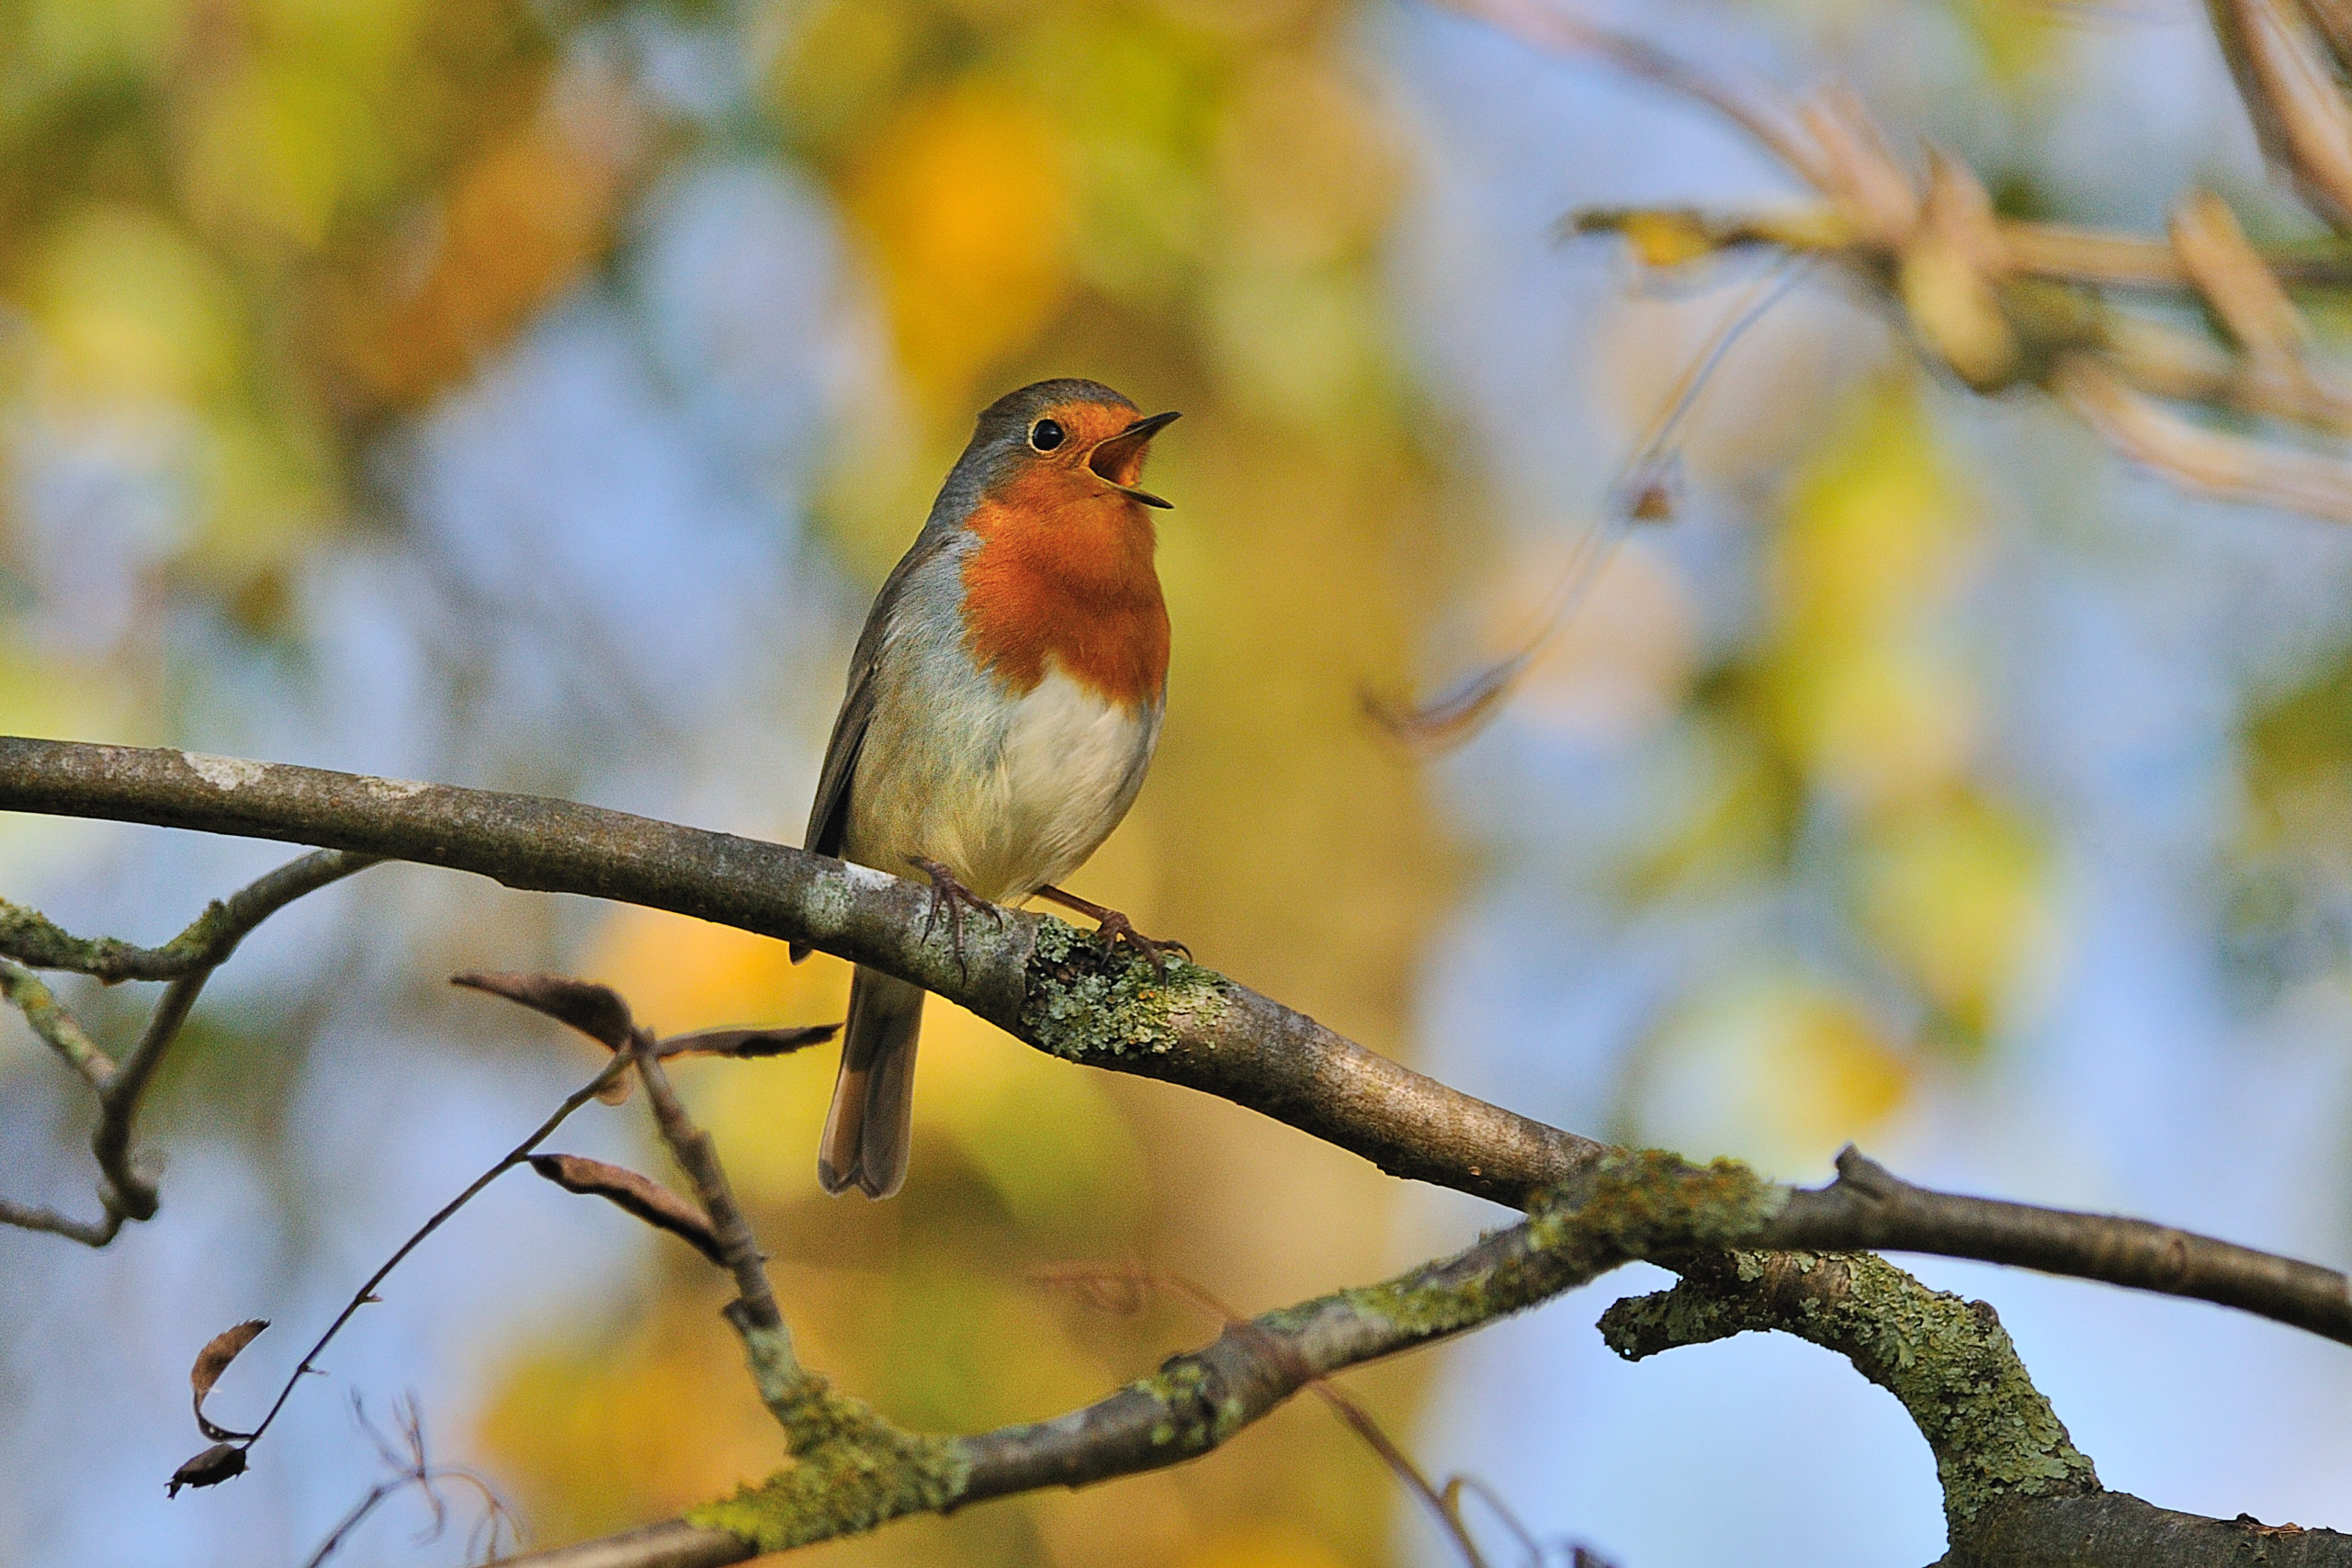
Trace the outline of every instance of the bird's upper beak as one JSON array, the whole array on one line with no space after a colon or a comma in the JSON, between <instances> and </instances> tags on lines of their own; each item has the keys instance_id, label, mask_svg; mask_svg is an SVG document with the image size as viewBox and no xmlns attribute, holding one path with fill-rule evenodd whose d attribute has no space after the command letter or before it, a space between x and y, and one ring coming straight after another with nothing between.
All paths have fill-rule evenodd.
<instances>
[{"instance_id":1,"label":"bird's upper beak","mask_svg":"<svg viewBox=\"0 0 2352 1568\"><path fill-rule=\"evenodd\" d=\"M1122 431L1098 443L1087 456L1086 466L1109 485L1147 506L1169 510L1171 503L1137 487L1134 481L1139 477L1148 443L1153 435L1180 416L1175 411L1137 419Z\"/></svg>"}]
</instances>

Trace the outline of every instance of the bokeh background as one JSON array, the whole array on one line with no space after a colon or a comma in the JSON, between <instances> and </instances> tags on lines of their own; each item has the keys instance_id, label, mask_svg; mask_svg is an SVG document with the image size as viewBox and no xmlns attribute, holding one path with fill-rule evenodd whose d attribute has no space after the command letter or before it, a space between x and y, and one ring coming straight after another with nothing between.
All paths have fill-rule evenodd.
<instances>
[{"instance_id":1,"label":"bokeh background","mask_svg":"<svg viewBox=\"0 0 2352 1568\"><path fill-rule=\"evenodd\" d=\"M1770 200L1793 187L1702 109L1440 10L1385 0L19 0L0 10L0 730L187 748L548 794L797 841L851 638L983 401L1038 375L1088 374L1185 416L1153 460L1177 654L1163 750L1135 814L1076 884L1237 976L1463 1088L1566 1126L1817 1179L1849 1137L1921 1180L2150 1215L2333 1261L2346 1258L2352 906L2352 538L2333 525L2183 500L2027 394L1987 402L1926 374L1878 312L1825 277L1798 288L1738 344L1694 411L1677 518L1624 541L1492 726L1454 754L1419 754L1365 719L1363 695L1433 691L1521 637L1600 519L1629 454L1756 269L1646 278L1609 242L1558 243L1552 221L1578 203ZM281 915L212 984L142 1125L166 1160L164 1213L102 1252L0 1232L0 1558L22 1565L298 1562L383 1469L345 1400L416 1396L435 1455L491 1478L544 1545L649 1521L768 1472L780 1458L700 1263L608 1211L514 1178L395 1274L235 1483L166 1502L162 1482L195 1447L181 1381L204 1339L243 1316L276 1319L215 1400L234 1424L381 1256L594 1066L587 1047L441 981L456 969L552 966L612 982L661 1027L838 1018L845 971L712 926L387 866ZM805 1355L910 1427L967 1429L1080 1404L1214 1328L1178 1300L1115 1314L1037 1276L1072 1259L1171 1269L1249 1312L1380 1275L1498 1221L1218 1102L1055 1063L933 1004L910 1188L885 1206L825 1200L810 1179L831 1054L684 1071L755 1213ZM1755 1338L1619 1366L1589 1326L1629 1274L1448 1349L1349 1379L1431 1472L1479 1476L1546 1542L1583 1541L1621 1564L1927 1562L1941 1550L1931 1461L1890 1400L1811 1347ZM2154 229L2192 181L2221 188L2257 236L2296 238L2310 221L2266 180L2199 8L2182 0L1748 0L1615 17L1714 68L1853 87L1886 121L1956 149L2015 213ZM1991 1298L2105 1481L2173 1506L2352 1528L2352 1377L2338 1348L2211 1309L1937 1262L1923 1275ZM1378 1462L1307 1401L1182 1471L902 1525L811 1562L1322 1568L1449 1560ZM0 817L0 890L80 930L158 940L283 850L142 829ZM0 1021L0 1175L10 1196L87 1210L87 1104L19 1021ZM403 1503L344 1550L349 1564L458 1562ZM651 1165L634 1110L584 1113L560 1145ZM65 987L103 1031L135 1028L141 998Z\"/></svg>"}]
</instances>

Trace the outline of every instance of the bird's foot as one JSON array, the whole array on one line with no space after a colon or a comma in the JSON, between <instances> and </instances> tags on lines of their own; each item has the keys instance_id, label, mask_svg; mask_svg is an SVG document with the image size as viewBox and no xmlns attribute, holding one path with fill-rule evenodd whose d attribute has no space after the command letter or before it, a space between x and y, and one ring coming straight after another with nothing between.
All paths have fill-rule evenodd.
<instances>
[{"instance_id":1,"label":"bird's foot","mask_svg":"<svg viewBox=\"0 0 2352 1568\"><path fill-rule=\"evenodd\" d=\"M971 891L942 862L920 856L910 856L908 863L925 875L931 883L931 898L924 927L925 941L930 938L943 912L946 916L952 949L962 973L968 978L968 964L964 944L963 921L966 908L987 914L1001 928L1004 913L999 907Z\"/></svg>"},{"instance_id":2,"label":"bird's foot","mask_svg":"<svg viewBox=\"0 0 2352 1568\"><path fill-rule=\"evenodd\" d=\"M1165 977L1168 953L1173 951L1191 960L1191 949L1181 942L1152 940L1136 930L1127 915L1050 886L1039 888L1036 895L1097 920L1096 938L1112 950L1123 945L1142 955L1150 964L1157 976Z\"/></svg>"}]
</instances>

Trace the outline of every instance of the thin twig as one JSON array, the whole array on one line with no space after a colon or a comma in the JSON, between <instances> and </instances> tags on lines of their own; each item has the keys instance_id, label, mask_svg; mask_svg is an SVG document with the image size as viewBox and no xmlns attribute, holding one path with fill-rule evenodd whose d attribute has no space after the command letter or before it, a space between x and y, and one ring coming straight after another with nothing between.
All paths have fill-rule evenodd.
<instances>
[{"instance_id":1,"label":"thin twig","mask_svg":"<svg viewBox=\"0 0 2352 1568\"><path fill-rule=\"evenodd\" d=\"M662 1139L690 1179L709 1219L727 1268L733 1278L745 1318L752 1327L779 1332L785 1325L755 1236L732 1192L731 1185L709 1136L693 1122L671 1085L655 1040L640 1029L635 1065Z\"/></svg>"},{"instance_id":2,"label":"thin twig","mask_svg":"<svg viewBox=\"0 0 2352 1568\"><path fill-rule=\"evenodd\" d=\"M86 940L73 937L38 913L0 900L0 997L11 1002L98 1094L99 1117L90 1143L99 1168L103 1218L94 1224L0 1201L0 1223L56 1233L93 1247L107 1246L126 1220L145 1221L156 1213L160 1199L153 1180L138 1169L130 1147L135 1121L147 1089L211 974L260 923L295 900L378 863L378 856L325 849L300 856L208 908L182 934L162 949L143 949L108 938ZM27 966L87 973L109 983L127 978L170 979L129 1055L117 1065Z\"/></svg>"},{"instance_id":3,"label":"thin twig","mask_svg":"<svg viewBox=\"0 0 2352 1568\"><path fill-rule=\"evenodd\" d=\"M248 1448L266 1433L304 1376L315 1370L315 1360L363 1306L378 1300L375 1291L408 1255L500 1176L520 1165L578 1109L595 1098L633 1064L637 1055L632 1047L619 1052L593 1077L573 1092L532 1133L425 1221L361 1285L302 1359L245 1443Z\"/></svg>"},{"instance_id":4,"label":"thin twig","mask_svg":"<svg viewBox=\"0 0 2352 1568\"><path fill-rule=\"evenodd\" d=\"M58 1053L93 1089L103 1095L119 1075L118 1066L35 973L13 961L0 957L0 998L16 1007L37 1034Z\"/></svg>"},{"instance_id":5,"label":"thin twig","mask_svg":"<svg viewBox=\"0 0 2352 1568\"><path fill-rule=\"evenodd\" d=\"M406 1453L401 1452L369 1418L357 1391L351 1395L354 1417L375 1444L390 1474L378 1483L336 1524L306 1562L303 1568L321 1568L381 1504L413 1486L423 1493L432 1510L432 1521L421 1540L435 1540L446 1530L447 1508L437 1489L438 1483L456 1480L473 1487L484 1505L484 1518L475 1530L473 1545L481 1547L486 1532L488 1551L495 1553L503 1530L514 1525L512 1513L487 1481L467 1468L434 1466L426 1451L421 1413L413 1393L395 1408Z\"/></svg>"},{"instance_id":6,"label":"thin twig","mask_svg":"<svg viewBox=\"0 0 2352 1568\"><path fill-rule=\"evenodd\" d=\"M124 1218L119 1211L108 1207L99 1222L79 1221L45 1206L21 1204L6 1199L0 1199L0 1224L28 1230L58 1235L95 1248L106 1247L119 1232Z\"/></svg>"}]
</instances>

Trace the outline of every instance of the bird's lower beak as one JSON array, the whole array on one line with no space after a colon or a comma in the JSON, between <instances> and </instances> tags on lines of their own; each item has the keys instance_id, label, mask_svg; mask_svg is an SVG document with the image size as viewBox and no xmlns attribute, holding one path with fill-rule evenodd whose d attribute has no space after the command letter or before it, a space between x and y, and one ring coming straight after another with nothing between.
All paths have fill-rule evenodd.
<instances>
[{"instance_id":1,"label":"bird's lower beak","mask_svg":"<svg viewBox=\"0 0 2352 1568\"><path fill-rule=\"evenodd\" d=\"M1097 476L1115 489L1148 506L1168 510L1172 503L1136 487L1151 437L1180 416L1175 411L1138 419L1121 432L1100 442L1088 455L1087 467Z\"/></svg>"}]
</instances>

